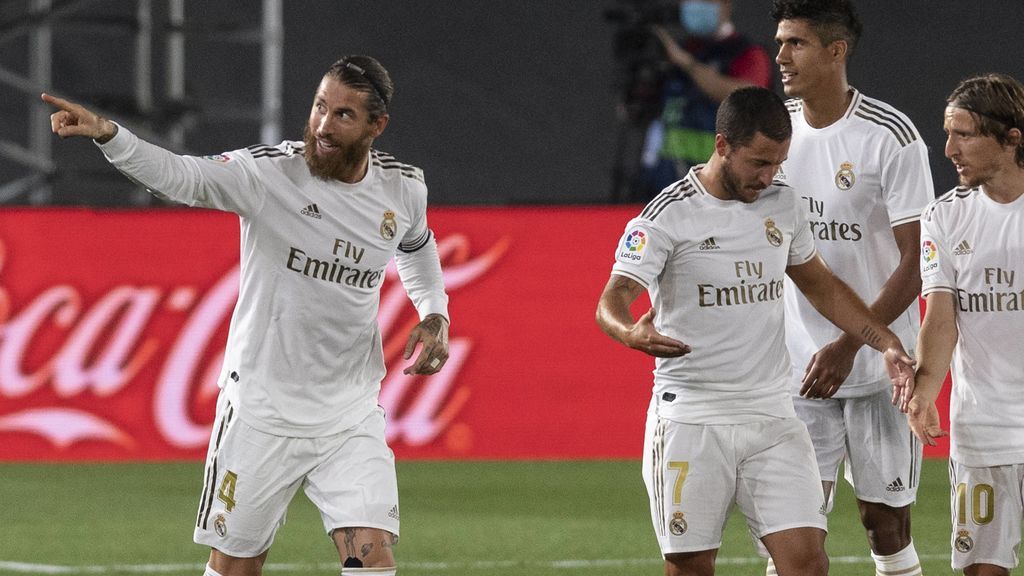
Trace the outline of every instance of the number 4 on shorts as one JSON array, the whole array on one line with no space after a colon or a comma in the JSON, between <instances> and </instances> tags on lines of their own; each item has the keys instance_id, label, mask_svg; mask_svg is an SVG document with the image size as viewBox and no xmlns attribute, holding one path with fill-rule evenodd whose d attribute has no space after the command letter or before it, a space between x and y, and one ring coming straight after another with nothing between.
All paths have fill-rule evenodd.
<instances>
[{"instance_id":1,"label":"number 4 on shorts","mask_svg":"<svg viewBox=\"0 0 1024 576\"><path fill-rule=\"evenodd\" d=\"M233 472L227 471L222 481L218 490L218 499L225 504L227 512L231 512L237 503L234 498L237 480L237 475Z\"/></svg>"}]
</instances>

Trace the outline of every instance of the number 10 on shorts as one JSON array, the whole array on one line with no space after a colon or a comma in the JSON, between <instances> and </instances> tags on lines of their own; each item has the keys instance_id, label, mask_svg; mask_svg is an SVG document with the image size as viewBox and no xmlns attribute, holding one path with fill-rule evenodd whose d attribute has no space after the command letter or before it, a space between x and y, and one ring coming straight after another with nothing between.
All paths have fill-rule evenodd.
<instances>
[{"instance_id":1,"label":"number 10 on shorts","mask_svg":"<svg viewBox=\"0 0 1024 576\"><path fill-rule=\"evenodd\" d=\"M988 484L976 484L970 491L970 512L972 521L977 525L984 525L990 523L994 516L994 488ZM956 486L957 514L958 525L967 525L968 505L967 493L969 486L965 483L960 483Z\"/></svg>"}]
</instances>

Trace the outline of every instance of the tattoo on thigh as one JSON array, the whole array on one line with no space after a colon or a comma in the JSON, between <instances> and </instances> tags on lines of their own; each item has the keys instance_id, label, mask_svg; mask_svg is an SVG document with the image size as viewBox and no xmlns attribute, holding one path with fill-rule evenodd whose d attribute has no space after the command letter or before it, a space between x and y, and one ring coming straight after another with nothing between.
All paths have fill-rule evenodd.
<instances>
[{"instance_id":1,"label":"tattoo on thigh","mask_svg":"<svg viewBox=\"0 0 1024 576\"><path fill-rule=\"evenodd\" d=\"M374 546L373 543L366 543L361 546L361 554L364 559L369 556L372 551Z\"/></svg>"},{"instance_id":2,"label":"tattoo on thigh","mask_svg":"<svg viewBox=\"0 0 1024 576\"><path fill-rule=\"evenodd\" d=\"M356 557L356 552L354 542L356 534L356 528L344 528L344 544L347 555L351 557Z\"/></svg>"}]
</instances>

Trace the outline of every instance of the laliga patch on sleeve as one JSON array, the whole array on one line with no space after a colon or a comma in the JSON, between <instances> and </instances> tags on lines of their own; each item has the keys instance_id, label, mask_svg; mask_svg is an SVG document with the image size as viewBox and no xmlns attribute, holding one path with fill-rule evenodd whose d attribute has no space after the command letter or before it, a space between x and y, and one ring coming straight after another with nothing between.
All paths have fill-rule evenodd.
<instances>
[{"instance_id":1,"label":"laliga patch on sleeve","mask_svg":"<svg viewBox=\"0 0 1024 576\"><path fill-rule=\"evenodd\" d=\"M933 240L926 238L922 241L921 252L921 276L932 275L938 273L940 268L939 253L936 245Z\"/></svg>"},{"instance_id":2,"label":"laliga patch on sleeve","mask_svg":"<svg viewBox=\"0 0 1024 576\"><path fill-rule=\"evenodd\" d=\"M635 226L625 233L619 246L617 251L616 258L619 262L636 264L642 262L646 250L650 239L649 231L639 226Z\"/></svg>"}]
</instances>

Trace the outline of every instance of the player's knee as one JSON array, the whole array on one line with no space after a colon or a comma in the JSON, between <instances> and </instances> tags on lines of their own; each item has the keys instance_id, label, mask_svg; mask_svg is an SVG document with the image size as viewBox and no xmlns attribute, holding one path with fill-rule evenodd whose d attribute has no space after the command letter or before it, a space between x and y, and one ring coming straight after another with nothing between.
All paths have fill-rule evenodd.
<instances>
[{"instance_id":1,"label":"player's knee","mask_svg":"<svg viewBox=\"0 0 1024 576\"><path fill-rule=\"evenodd\" d=\"M827 575L829 571L829 560L827 555L823 552L816 555L808 562L806 571L801 573L811 576L818 576Z\"/></svg>"},{"instance_id":2,"label":"player's knee","mask_svg":"<svg viewBox=\"0 0 1024 576\"><path fill-rule=\"evenodd\" d=\"M343 528L333 532L332 536L342 559L343 573L349 570L395 568L393 549L398 540L397 536L385 530L368 528Z\"/></svg>"},{"instance_id":3,"label":"player's knee","mask_svg":"<svg viewBox=\"0 0 1024 576\"><path fill-rule=\"evenodd\" d=\"M1009 576L1010 572L1009 569L999 566L988 564L974 564L969 566L965 567L964 572L965 576Z\"/></svg>"},{"instance_id":4,"label":"player's knee","mask_svg":"<svg viewBox=\"0 0 1024 576\"><path fill-rule=\"evenodd\" d=\"M714 566L716 551L712 550L693 553L677 553L665 555L665 576L712 576L714 573Z\"/></svg>"},{"instance_id":5,"label":"player's knee","mask_svg":"<svg viewBox=\"0 0 1024 576\"><path fill-rule=\"evenodd\" d=\"M342 570L342 574L377 574L386 573L388 568L395 569L396 567L393 555L389 554L377 553L379 554L369 554L362 558L350 556L343 561Z\"/></svg>"},{"instance_id":6,"label":"player's knee","mask_svg":"<svg viewBox=\"0 0 1024 576\"><path fill-rule=\"evenodd\" d=\"M894 508L882 504L861 502L860 506L862 523L865 529L872 550L877 554L887 555L894 554L907 547L911 541L910 516L910 506Z\"/></svg>"},{"instance_id":7,"label":"player's knee","mask_svg":"<svg viewBox=\"0 0 1024 576\"><path fill-rule=\"evenodd\" d=\"M269 551L265 551L256 557L235 557L216 549L211 549L211 553L204 576L260 576Z\"/></svg>"}]
</instances>

